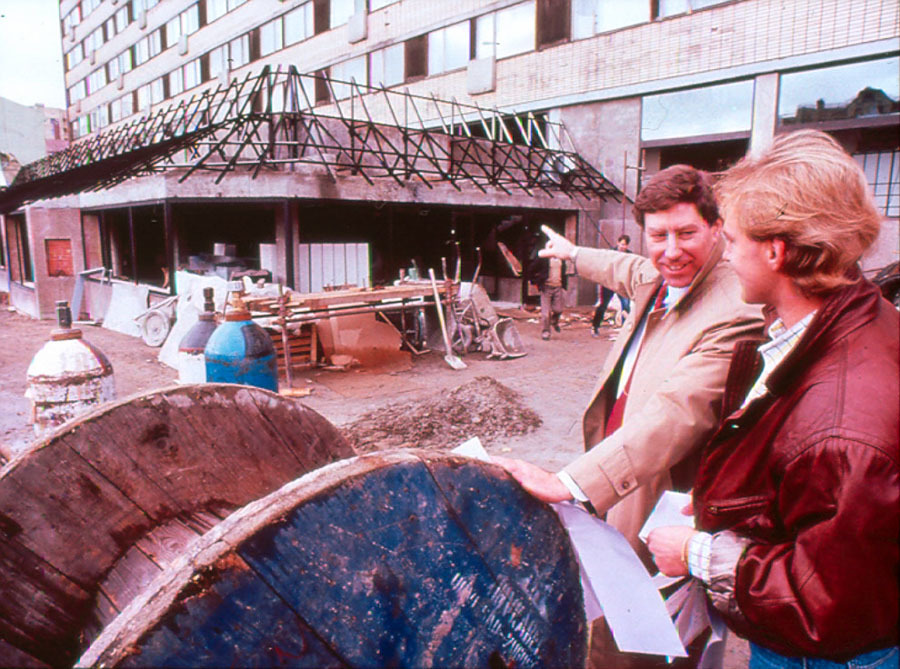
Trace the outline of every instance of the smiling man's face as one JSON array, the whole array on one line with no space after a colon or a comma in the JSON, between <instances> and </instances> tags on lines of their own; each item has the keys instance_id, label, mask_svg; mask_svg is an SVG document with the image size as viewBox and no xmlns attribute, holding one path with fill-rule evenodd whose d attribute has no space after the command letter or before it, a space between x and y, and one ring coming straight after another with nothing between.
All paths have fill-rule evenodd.
<instances>
[{"instance_id":1,"label":"smiling man's face","mask_svg":"<svg viewBox=\"0 0 900 669\"><path fill-rule=\"evenodd\" d=\"M644 231L649 258L668 284L674 287L687 287L710 256L717 242L721 226L720 222L710 225L701 217L695 205L688 203L679 203L668 209L644 215Z\"/></svg>"}]
</instances>

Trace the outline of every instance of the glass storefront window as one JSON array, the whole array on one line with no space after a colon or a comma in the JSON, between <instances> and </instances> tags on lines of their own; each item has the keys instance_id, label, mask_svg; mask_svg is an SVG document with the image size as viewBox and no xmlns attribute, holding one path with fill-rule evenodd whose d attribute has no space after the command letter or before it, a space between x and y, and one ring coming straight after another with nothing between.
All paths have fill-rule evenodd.
<instances>
[{"instance_id":1,"label":"glass storefront window","mask_svg":"<svg viewBox=\"0 0 900 669\"><path fill-rule=\"evenodd\" d=\"M779 110L781 124L797 124L870 117L900 112L900 79L897 74L900 69L900 58L896 57L780 75Z\"/></svg>"},{"instance_id":2,"label":"glass storefront window","mask_svg":"<svg viewBox=\"0 0 900 669\"><path fill-rule=\"evenodd\" d=\"M736 132L749 131L751 127L753 92L753 80L737 82L643 97L642 105L642 117L641 140L645 141Z\"/></svg>"},{"instance_id":3,"label":"glass storefront window","mask_svg":"<svg viewBox=\"0 0 900 669\"><path fill-rule=\"evenodd\" d=\"M900 217L900 150L888 150L854 154L854 158L862 168L866 175L867 182L872 190L876 204L885 215L891 217Z\"/></svg>"}]
</instances>

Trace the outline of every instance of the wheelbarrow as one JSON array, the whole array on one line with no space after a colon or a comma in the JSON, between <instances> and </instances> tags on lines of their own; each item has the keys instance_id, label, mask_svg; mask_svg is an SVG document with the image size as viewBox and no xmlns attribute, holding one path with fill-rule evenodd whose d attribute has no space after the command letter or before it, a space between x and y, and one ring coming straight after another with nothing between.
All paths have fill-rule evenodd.
<instances>
[{"instance_id":1,"label":"wheelbarrow","mask_svg":"<svg viewBox=\"0 0 900 669\"><path fill-rule=\"evenodd\" d=\"M176 316L176 307L178 299L177 295L165 299L133 318L140 328L143 341L150 347L160 347L166 340Z\"/></svg>"}]
</instances>

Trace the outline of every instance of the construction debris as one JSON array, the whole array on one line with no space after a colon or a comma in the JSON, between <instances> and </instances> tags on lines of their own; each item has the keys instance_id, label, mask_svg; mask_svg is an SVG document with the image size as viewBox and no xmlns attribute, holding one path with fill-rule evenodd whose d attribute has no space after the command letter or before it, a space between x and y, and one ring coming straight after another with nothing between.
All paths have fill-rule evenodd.
<instances>
[{"instance_id":1,"label":"construction debris","mask_svg":"<svg viewBox=\"0 0 900 669\"><path fill-rule=\"evenodd\" d=\"M368 413L352 423L342 426L343 434L359 453L396 448L421 447L435 449L452 449L467 439L477 435L486 446L501 439L526 434L538 428L543 422L536 413L524 405L520 394L487 376L480 376L446 393L438 393L422 401L394 404Z\"/></svg>"}]
</instances>

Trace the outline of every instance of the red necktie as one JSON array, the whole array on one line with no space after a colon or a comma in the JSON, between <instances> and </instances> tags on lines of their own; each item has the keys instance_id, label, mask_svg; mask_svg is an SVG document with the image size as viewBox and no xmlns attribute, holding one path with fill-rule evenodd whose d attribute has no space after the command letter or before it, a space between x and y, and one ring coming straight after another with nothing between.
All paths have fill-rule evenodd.
<instances>
[{"instance_id":1,"label":"red necktie","mask_svg":"<svg viewBox=\"0 0 900 669\"><path fill-rule=\"evenodd\" d=\"M634 369L637 362L637 355L625 386L622 392L616 399L612 406L604 428L604 437L609 436L622 425L623 417ZM663 307L667 289L665 282L663 282L660 287L656 296L653 307L654 310Z\"/></svg>"}]
</instances>

